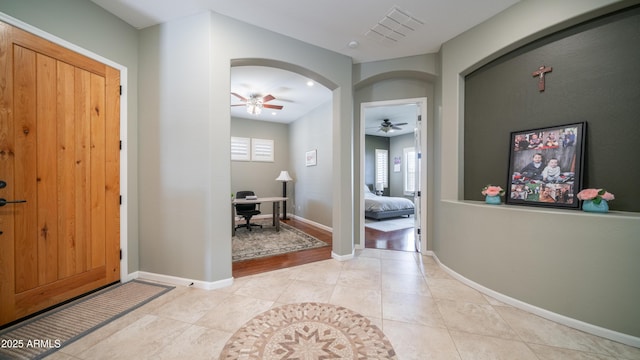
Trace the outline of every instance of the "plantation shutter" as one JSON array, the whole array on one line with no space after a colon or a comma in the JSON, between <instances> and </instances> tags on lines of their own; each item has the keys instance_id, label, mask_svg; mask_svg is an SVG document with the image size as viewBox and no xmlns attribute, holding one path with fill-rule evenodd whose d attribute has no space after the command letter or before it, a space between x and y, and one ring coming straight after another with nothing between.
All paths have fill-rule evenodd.
<instances>
[{"instance_id":1,"label":"plantation shutter","mask_svg":"<svg viewBox=\"0 0 640 360\"><path fill-rule=\"evenodd\" d=\"M236 161L250 161L250 139L241 137L231 137L231 160Z\"/></svg>"},{"instance_id":2,"label":"plantation shutter","mask_svg":"<svg viewBox=\"0 0 640 360\"><path fill-rule=\"evenodd\" d=\"M375 149L375 180L376 184L381 182L385 188L388 187L388 150L380 149Z\"/></svg>"}]
</instances>

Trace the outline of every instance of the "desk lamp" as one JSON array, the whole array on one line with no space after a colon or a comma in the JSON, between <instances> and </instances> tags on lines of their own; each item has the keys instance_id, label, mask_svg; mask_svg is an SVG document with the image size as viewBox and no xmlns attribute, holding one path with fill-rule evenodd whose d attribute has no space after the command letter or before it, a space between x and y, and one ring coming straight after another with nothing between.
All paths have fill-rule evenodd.
<instances>
[{"instance_id":1,"label":"desk lamp","mask_svg":"<svg viewBox=\"0 0 640 360\"><path fill-rule=\"evenodd\" d=\"M286 186L287 182L289 181L293 181L293 177L292 179L288 172L289 171L281 171L280 175L274 180L279 181L283 182L283 197L287 197ZM286 201L283 201L283 215L282 219L287 221L287 216Z\"/></svg>"}]
</instances>

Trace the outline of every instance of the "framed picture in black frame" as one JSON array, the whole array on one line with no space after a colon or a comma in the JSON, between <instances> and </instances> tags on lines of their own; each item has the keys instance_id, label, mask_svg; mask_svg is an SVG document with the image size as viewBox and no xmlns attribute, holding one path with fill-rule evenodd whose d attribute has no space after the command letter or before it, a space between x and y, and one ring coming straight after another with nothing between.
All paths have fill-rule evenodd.
<instances>
[{"instance_id":1,"label":"framed picture in black frame","mask_svg":"<svg viewBox=\"0 0 640 360\"><path fill-rule=\"evenodd\" d=\"M582 186L582 176L586 122L576 123L543 128L511 132L510 137L510 157L506 199L506 204L524 205L561 208L579 209L579 201L576 196Z\"/></svg>"}]
</instances>

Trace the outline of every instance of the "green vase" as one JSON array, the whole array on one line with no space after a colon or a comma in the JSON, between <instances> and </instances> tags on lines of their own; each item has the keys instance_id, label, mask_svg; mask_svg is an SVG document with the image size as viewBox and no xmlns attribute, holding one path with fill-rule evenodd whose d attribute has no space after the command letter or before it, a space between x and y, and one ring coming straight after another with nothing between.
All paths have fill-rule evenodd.
<instances>
[{"instance_id":1,"label":"green vase","mask_svg":"<svg viewBox=\"0 0 640 360\"><path fill-rule=\"evenodd\" d=\"M502 204L501 203L501 199L499 195L494 195L492 196L488 195L485 197L485 201L487 204L496 205Z\"/></svg>"},{"instance_id":2,"label":"green vase","mask_svg":"<svg viewBox=\"0 0 640 360\"><path fill-rule=\"evenodd\" d=\"M602 199L599 204L597 204L592 200L584 200L583 203L582 207L583 211L587 212L606 213L610 210L609 209L608 204L606 200Z\"/></svg>"}]
</instances>

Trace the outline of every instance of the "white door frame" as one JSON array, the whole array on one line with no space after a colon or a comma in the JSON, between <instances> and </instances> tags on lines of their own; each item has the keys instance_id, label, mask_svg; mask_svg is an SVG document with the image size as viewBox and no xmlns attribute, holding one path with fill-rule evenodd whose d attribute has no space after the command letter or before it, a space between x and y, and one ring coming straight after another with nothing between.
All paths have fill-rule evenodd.
<instances>
[{"instance_id":1,"label":"white door frame","mask_svg":"<svg viewBox=\"0 0 640 360\"><path fill-rule=\"evenodd\" d=\"M421 126L421 142L420 146L422 153L421 160L422 162L420 178L422 193L420 204L420 223L422 227L421 236L421 250L426 253L428 240L427 237L428 231L424 228L428 225L427 217L431 215L428 211L427 206L427 199L428 195L426 191L428 188L426 183L427 175L427 156L424 154L427 148L426 140L427 138L427 97L423 98L416 98L369 102L363 102L360 106L360 127L359 131L360 141L359 157L360 161L359 171L361 184L357 184L356 188L360 205L359 220L359 237L360 243L355 246L361 249L365 247L365 243L364 226L365 222L364 211L364 191L362 182L364 178L365 174L364 158L365 154L365 109L373 107L390 106L410 104L416 104L419 108L422 121L418 122Z\"/></svg>"}]
</instances>

